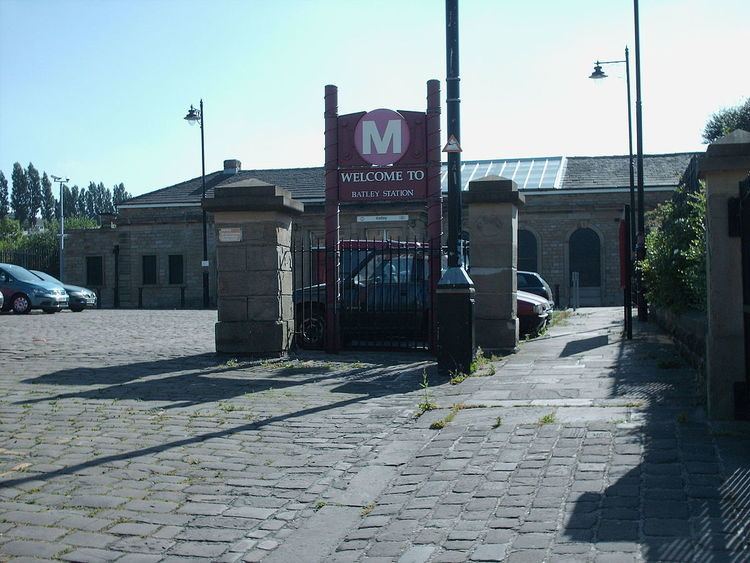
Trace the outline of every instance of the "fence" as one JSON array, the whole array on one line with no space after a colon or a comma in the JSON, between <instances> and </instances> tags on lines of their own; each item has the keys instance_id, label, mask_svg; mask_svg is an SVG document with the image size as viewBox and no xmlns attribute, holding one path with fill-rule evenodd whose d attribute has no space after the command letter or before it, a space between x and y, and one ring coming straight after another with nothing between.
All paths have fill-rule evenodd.
<instances>
[{"instance_id":1,"label":"fence","mask_svg":"<svg viewBox=\"0 0 750 563\"><path fill-rule=\"evenodd\" d=\"M12 264L24 267L24 268L43 271L55 277L59 277L59 250L16 250L0 249L0 262Z\"/></svg>"},{"instance_id":2,"label":"fence","mask_svg":"<svg viewBox=\"0 0 750 563\"><path fill-rule=\"evenodd\" d=\"M328 260L339 259L339 279L334 281L336 289L335 309L341 342L345 348L427 349L430 339L430 321L433 313L430 283L430 263L431 255L428 244L424 241L364 240L342 240L337 254L317 240L313 241L296 241L293 248L294 266L294 299L297 340L300 345L311 348L325 347L326 321L332 317L326 315L326 264Z\"/></svg>"}]
</instances>

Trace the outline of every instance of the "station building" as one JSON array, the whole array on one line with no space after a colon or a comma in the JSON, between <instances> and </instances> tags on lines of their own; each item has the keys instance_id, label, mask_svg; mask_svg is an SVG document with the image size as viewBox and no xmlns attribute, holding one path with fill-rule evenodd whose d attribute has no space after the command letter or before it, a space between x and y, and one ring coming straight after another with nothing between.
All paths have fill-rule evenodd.
<instances>
[{"instance_id":1,"label":"station building","mask_svg":"<svg viewBox=\"0 0 750 563\"><path fill-rule=\"evenodd\" d=\"M463 161L462 166L463 190L473 181L490 175L513 179L527 202L519 210L518 269L539 272L556 292L560 306L569 305L572 272L579 272L581 306L622 305L619 271L619 222L625 205L630 202L628 156L554 157ZM143 308L198 308L202 306L202 241L201 176L129 199L120 205L118 216L104 216L101 229L71 231L66 241L64 281L96 290L102 307ZM306 207L304 213L294 221L295 238L314 245L324 240L324 167L253 170L242 170L240 160L228 159L221 170L206 175L206 198L213 197L214 188L253 178L285 188ZM341 204L340 239L426 240L427 212L423 202ZM646 211L670 198L698 153L644 155L644 190ZM212 305L216 302L215 244L212 217L208 213L209 294ZM444 218L447 193L446 169L443 164L442 183Z\"/></svg>"}]
</instances>

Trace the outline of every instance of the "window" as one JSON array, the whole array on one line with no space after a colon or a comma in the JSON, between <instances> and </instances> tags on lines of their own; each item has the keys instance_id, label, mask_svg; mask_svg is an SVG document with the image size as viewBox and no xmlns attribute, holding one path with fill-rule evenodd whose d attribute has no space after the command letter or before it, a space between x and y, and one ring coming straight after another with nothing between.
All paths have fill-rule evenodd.
<instances>
[{"instance_id":1,"label":"window","mask_svg":"<svg viewBox=\"0 0 750 563\"><path fill-rule=\"evenodd\" d=\"M601 259L601 250L600 239L596 232L589 228L579 228L570 236L570 265L571 281L573 272L579 272L580 275L579 280L580 287L599 287L601 284L601 273L600 269Z\"/></svg>"},{"instance_id":2,"label":"window","mask_svg":"<svg viewBox=\"0 0 750 563\"><path fill-rule=\"evenodd\" d=\"M156 255L144 255L142 258L142 285L155 285L157 282Z\"/></svg>"},{"instance_id":3,"label":"window","mask_svg":"<svg viewBox=\"0 0 750 563\"><path fill-rule=\"evenodd\" d=\"M538 267L537 252L537 241L535 236L532 232L522 229L518 231L518 250L517 267L519 271L527 271L536 272Z\"/></svg>"},{"instance_id":4,"label":"window","mask_svg":"<svg viewBox=\"0 0 750 563\"><path fill-rule=\"evenodd\" d=\"M169 284L182 284L184 280L183 259L183 255L169 255Z\"/></svg>"},{"instance_id":5,"label":"window","mask_svg":"<svg viewBox=\"0 0 750 563\"><path fill-rule=\"evenodd\" d=\"M90 287L100 287L104 285L103 272L103 258L100 256L88 256L86 259L86 285Z\"/></svg>"}]
</instances>

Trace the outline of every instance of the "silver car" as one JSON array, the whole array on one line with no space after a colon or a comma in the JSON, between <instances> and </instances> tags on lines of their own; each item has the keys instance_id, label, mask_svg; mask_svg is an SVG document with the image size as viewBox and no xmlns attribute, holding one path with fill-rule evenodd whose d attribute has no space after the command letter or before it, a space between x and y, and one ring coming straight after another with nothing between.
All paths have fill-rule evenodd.
<instances>
[{"instance_id":1,"label":"silver car","mask_svg":"<svg viewBox=\"0 0 750 563\"><path fill-rule=\"evenodd\" d=\"M62 286L42 280L24 268L16 265L0 263L0 291L3 295L5 304L2 310L11 310L18 315L28 313L33 309L41 309L48 313L53 313L68 307L69 297Z\"/></svg>"}]
</instances>

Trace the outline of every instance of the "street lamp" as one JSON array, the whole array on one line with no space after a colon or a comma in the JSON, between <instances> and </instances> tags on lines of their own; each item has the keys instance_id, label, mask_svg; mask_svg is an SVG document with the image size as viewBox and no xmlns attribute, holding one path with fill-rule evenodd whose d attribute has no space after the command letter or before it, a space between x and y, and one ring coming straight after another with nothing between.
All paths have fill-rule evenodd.
<instances>
[{"instance_id":1,"label":"street lamp","mask_svg":"<svg viewBox=\"0 0 750 563\"><path fill-rule=\"evenodd\" d=\"M64 186L69 180L68 178L64 178L59 176L51 175L52 180L59 183L60 220L59 263L59 278L62 282L64 279L64 214L64 207Z\"/></svg>"},{"instance_id":2,"label":"street lamp","mask_svg":"<svg viewBox=\"0 0 750 563\"><path fill-rule=\"evenodd\" d=\"M594 80L608 78L602 69L602 65L613 64L625 64L626 70L627 105L628 125L629 165L630 195L630 209L631 211L629 219L630 227L630 240L635 244L635 188L634 171L633 150L631 88L630 83L629 49L625 46L625 60L603 61L596 61L593 73L588 77Z\"/></svg>"},{"instance_id":3,"label":"street lamp","mask_svg":"<svg viewBox=\"0 0 750 563\"><path fill-rule=\"evenodd\" d=\"M201 266L203 271L202 275L203 287L203 308L209 308L209 285L207 235L207 217L205 209L203 205L206 196L205 179L205 159L204 136L204 117L203 102L201 98L199 105L199 109L195 109L192 105L184 119L191 125L199 124L201 132L202 179L202 196L201 200L202 212L202 229L203 257Z\"/></svg>"}]
</instances>

